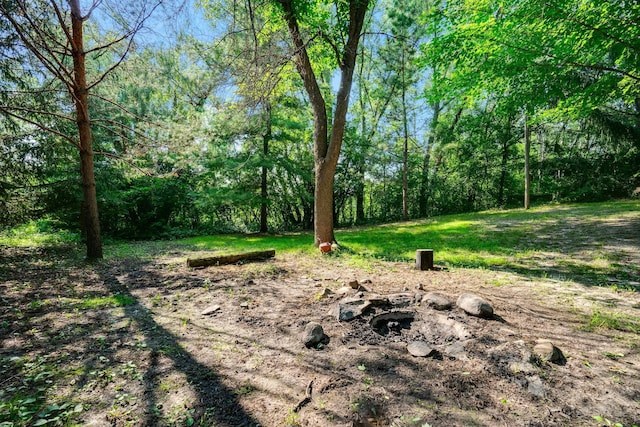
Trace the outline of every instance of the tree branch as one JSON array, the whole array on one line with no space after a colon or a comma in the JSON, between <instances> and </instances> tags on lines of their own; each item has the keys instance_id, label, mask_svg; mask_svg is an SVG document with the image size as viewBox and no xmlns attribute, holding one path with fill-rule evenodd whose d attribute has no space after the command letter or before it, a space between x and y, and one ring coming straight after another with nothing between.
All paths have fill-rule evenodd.
<instances>
[{"instance_id":1,"label":"tree branch","mask_svg":"<svg viewBox=\"0 0 640 427\"><path fill-rule=\"evenodd\" d=\"M56 130L23 116L16 114L11 111L0 105L0 111L8 115L17 119L33 125L41 130L59 136L76 147L76 148L80 149L80 145L72 138Z\"/></svg>"}]
</instances>

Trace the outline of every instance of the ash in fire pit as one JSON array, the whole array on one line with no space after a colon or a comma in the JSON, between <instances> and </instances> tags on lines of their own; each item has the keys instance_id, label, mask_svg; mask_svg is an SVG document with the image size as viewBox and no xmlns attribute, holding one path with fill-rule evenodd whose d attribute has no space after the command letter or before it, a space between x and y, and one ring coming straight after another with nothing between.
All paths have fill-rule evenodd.
<instances>
[{"instance_id":1,"label":"ash in fire pit","mask_svg":"<svg viewBox=\"0 0 640 427\"><path fill-rule=\"evenodd\" d=\"M415 314L411 312L394 311L396 312L387 312L373 317L370 322L372 329L377 333L383 336L386 336L390 334L400 334L403 329L407 330L411 329L411 324L414 320Z\"/></svg>"}]
</instances>

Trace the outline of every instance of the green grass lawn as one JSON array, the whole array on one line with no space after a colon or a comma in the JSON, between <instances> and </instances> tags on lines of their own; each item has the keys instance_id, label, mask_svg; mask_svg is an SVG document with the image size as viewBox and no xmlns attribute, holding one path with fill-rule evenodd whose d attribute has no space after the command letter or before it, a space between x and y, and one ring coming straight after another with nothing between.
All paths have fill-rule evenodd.
<instances>
[{"instance_id":1,"label":"green grass lawn","mask_svg":"<svg viewBox=\"0 0 640 427\"><path fill-rule=\"evenodd\" d=\"M640 201L621 201L602 203L559 205L548 205L528 210L521 209L442 216L431 219L396 223L379 226L337 230L336 237L343 248L342 253L351 257L411 262L415 259L415 249L434 249L436 263L453 266L484 268L496 267L517 268L522 262L536 253L556 254L565 258L582 248L591 245L595 265L602 257L614 259L621 254L603 254L602 249L606 244L606 230L601 230L604 234L597 242L589 242L585 240L593 236L592 229L597 229L600 224L625 217L637 226L640 219ZM312 233L300 233L274 236L256 236L228 235L204 236L181 240L180 243L197 250L230 252L274 248L279 252L314 252Z\"/></svg>"},{"instance_id":2,"label":"green grass lawn","mask_svg":"<svg viewBox=\"0 0 640 427\"><path fill-rule=\"evenodd\" d=\"M453 267L490 268L509 269L532 275L578 275L587 277L590 282L606 282L610 276L627 281L640 276L640 267L628 260L633 254L617 249L607 241L622 232L614 224L622 218L631 247L637 254L640 237L640 201L618 201L614 202L539 206L529 210L517 209L442 216L430 219L337 230L336 237L342 248L337 255L356 263L365 263L371 260L380 260L413 262L416 249L433 249L436 264ZM107 258L140 257L151 256L171 250L226 253L267 249L274 248L278 253L289 252L316 254L312 233L289 233L280 235L213 235L196 237L168 242L117 242L104 245ZM71 238L68 233L48 233L31 224L0 235L0 245L53 245L68 242ZM552 260L552 267L540 265L548 259Z\"/></svg>"}]
</instances>

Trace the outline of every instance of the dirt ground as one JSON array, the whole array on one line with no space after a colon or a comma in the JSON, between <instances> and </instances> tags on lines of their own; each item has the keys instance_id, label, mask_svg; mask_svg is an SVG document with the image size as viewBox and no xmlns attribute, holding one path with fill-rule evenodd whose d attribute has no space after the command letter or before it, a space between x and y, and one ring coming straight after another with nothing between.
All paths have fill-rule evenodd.
<instances>
[{"instance_id":1,"label":"dirt ground","mask_svg":"<svg viewBox=\"0 0 640 427\"><path fill-rule=\"evenodd\" d=\"M640 292L595 286L557 278L532 278L504 271L457 269L417 272L410 263L373 262L358 266L341 257L280 254L270 261L196 269L187 268L181 248L150 259L108 260L94 266L70 261L66 250L0 248L1 333L1 422L17 416L11 405L38 388L35 404L58 404L59 421L93 426L158 425L249 426L594 426L610 423L640 424L640 337L614 328L598 328L598 316L619 316L619 321L640 316ZM402 309L377 306L352 321L339 322L329 311L343 298L358 293L339 294L341 288L356 279L363 288L361 295L420 294L437 291L455 301L461 293L475 293L493 305L495 317L487 319L470 316L456 307L440 312L415 301ZM371 329L371 318L386 310L412 312L416 318L410 324L390 326L386 336ZM418 324L442 315L467 330L467 337L443 336ZM552 364L530 355L538 339L548 339L560 349L567 360ZM308 322L320 322L328 339L327 344L307 349L301 341L302 330ZM407 352L407 343L420 338L438 349L434 357L415 357ZM202 315L204 309L218 305L214 314ZM639 250L638 242L625 242L634 252Z\"/></svg>"}]
</instances>

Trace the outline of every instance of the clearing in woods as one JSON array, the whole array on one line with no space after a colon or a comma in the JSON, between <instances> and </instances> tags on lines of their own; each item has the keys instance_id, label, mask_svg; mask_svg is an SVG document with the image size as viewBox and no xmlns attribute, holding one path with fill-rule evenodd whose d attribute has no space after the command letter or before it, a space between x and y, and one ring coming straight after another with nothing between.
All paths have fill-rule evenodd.
<instances>
[{"instance_id":1,"label":"clearing in woods","mask_svg":"<svg viewBox=\"0 0 640 427\"><path fill-rule=\"evenodd\" d=\"M593 205L552 206L527 212L519 211L456 216L455 223L475 224L461 232L448 217L338 233L339 240L349 249L331 257L308 251L277 251L275 258L261 262L194 269L186 266L186 257L202 252L204 239L177 243L159 242L107 247L107 251L123 253L97 264L86 264L77 258L82 251L76 246L0 246L0 289L3 309L0 315L0 422L9 425L75 425L112 426L141 425L268 426L591 426L620 423L627 427L640 422L640 210L638 201ZM461 293L478 294L492 305L495 315L487 320L466 314L454 304ZM330 311L347 296L379 302L354 320L341 322ZM438 271L415 271L410 254L425 245L435 248L435 263L449 268ZM305 324L319 322L327 336L324 343L308 349L300 340ZM565 358L554 364L535 355L534 346L540 339L549 340L562 351ZM419 300L435 290L454 303L453 307L439 312ZM408 342L423 340L437 350L428 357L414 357L406 351ZM279 244L276 237L266 237L236 244L232 249L260 249ZM382 323L373 316L391 312L410 313L412 318ZM442 225L438 233L427 225Z\"/></svg>"}]
</instances>

